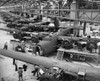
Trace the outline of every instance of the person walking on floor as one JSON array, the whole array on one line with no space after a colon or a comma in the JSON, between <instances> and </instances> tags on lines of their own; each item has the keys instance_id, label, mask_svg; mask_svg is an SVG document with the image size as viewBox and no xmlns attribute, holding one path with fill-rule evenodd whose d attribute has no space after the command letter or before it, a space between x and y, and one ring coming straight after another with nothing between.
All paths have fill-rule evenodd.
<instances>
[{"instance_id":1,"label":"person walking on floor","mask_svg":"<svg viewBox=\"0 0 100 81\"><path fill-rule=\"evenodd\" d=\"M27 65L25 63L23 66L24 71L27 71Z\"/></svg>"},{"instance_id":2,"label":"person walking on floor","mask_svg":"<svg viewBox=\"0 0 100 81\"><path fill-rule=\"evenodd\" d=\"M8 43L7 42L4 44L4 48L2 48L7 50L8 48Z\"/></svg>"},{"instance_id":3,"label":"person walking on floor","mask_svg":"<svg viewBox=\"0 0 100 81\"><path fill-rule=\"evenodd\" d=\"M13 58L13 65L15 65L15 58Z\"/></svg>"},{"instance_id":4,"label":"person walking on floor","mask_svg":"<svg viewBox=\"0 0 100 81\"><path fill-rule=\"evenodd\" d=\"M15 67L15 71L17 71L18 70L17 61L14 57L13 59L13 64Z\"/></svg>"},{"instance_id":5,"label":"person walking on floor","mask_svg":"<svg viewBox=\"0 0 100 81\"><path fill-rule=\"evenodd\" d=\"M18 75L19 81L23 81L23 72L22 67L19 67L18 70Z\"/></svg>"},{"instance_id":6,"label":"person walking on floor","mask_svg":"<svg viewBox=\"0 0 100 81\"><path fill-rule=\"evenodd\" d=\"M32 72L34 77L36 75L38 77L38 71L39 71L39 67L37 65L34 65L34 70ZM37 74L37 75L36 74Z\"/></svg>"},{"instance_id":7,"label":"person walking on floor","mask_svg":"<svg viewBox=\"0 0 100 81\"><path fill-rule=\"evenodd\" d=\"M16 63L14 64L15 66L15 71L18 71L18 67Z\"/></svg>"}]
</instances>

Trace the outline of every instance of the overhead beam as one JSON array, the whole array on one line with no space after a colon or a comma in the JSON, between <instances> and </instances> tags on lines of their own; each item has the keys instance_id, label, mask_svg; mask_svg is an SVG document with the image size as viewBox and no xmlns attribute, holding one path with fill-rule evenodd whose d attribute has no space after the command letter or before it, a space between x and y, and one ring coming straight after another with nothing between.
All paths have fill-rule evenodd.
<instances>
[{"instance_id":1,"label":"overhead beam","mask_svg":"<svg viewBox=\"0 0 100 81\"><path fill-rule=\"evenodd\" d=\"M75 10L67 9L29 9L29 12L31 10L35 10L48 11L60 11L58 10L63 11L74 11L75 12L80 11L93 12L100 12L100 10L99 9L95 10L97 9L93 10L95 9L79 9Z\"/></svg>"},{"instance_id":2,"label":"overhead beam","mask_svg":"<svg viewBox=\"0 0 100 81\"><path fill-rule=\"evenodd\" d=\"M7 3L13 0L7 0L2 4L0 6L3 6Z\"/></svg>"},{"instance_id":3,"label":"overhead beam","mask_svg":"<svg viewBox=\"0 0 100 81\"><path fill-rule=\"evenodd\" d=\"M33 13L31 14L40 15L51 17L55 17L65 19L76 21L80 21L92 23L100 23L100 21L91 20L81 19L72 19L67 17L57 16L53 15L43 14Z\"/></svg>"}]
</instances>

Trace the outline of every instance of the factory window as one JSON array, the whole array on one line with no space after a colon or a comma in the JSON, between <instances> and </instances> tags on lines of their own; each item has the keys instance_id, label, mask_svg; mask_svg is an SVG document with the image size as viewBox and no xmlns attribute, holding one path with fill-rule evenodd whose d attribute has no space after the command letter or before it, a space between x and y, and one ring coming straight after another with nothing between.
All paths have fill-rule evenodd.
<instances>
[{"instance_id":1,"label":"factory window","mask_svg":"<svg viewBox=\"0 0 100 81\"><path fill-rule=\"evenodd\" d=\"M100 9L100 1L92 0L83 0L79 2L79 8L82 9Z\"/></svg>"}]
</instances>

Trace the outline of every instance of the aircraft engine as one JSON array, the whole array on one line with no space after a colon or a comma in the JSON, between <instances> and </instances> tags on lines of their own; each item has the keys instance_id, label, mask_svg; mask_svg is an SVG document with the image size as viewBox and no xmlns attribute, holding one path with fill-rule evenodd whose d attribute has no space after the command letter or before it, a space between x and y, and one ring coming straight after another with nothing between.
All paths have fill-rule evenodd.
<instances>
[{"instance_id":1,"label":"aircraft engine","mask_svg":"<svg viewBox=\"0 0 100 81\"><path fill-rule=\"evenodd\" d=\"M54 37L47 37L47 38L45 38L45 40L39 42L37 46L39 50L39 53L40 55L46 55L53 53L57 50L57 36L54 36ZM55 38L54 38L55 37Z\"/></svg>"},{"instance_id":2,"label":"aircraft engine","mask_svg":"<svg viewBox=\"0 0 100 81\"><path fill-rule=\"evenodd\" d=\"M88 42L87 43L86 48L89 52L90 51L91 54L92 52L92 50L95 49L96 51L97 47L97 43L95 42L90 42L92 41Z\"/></svg>"}]
</instances>

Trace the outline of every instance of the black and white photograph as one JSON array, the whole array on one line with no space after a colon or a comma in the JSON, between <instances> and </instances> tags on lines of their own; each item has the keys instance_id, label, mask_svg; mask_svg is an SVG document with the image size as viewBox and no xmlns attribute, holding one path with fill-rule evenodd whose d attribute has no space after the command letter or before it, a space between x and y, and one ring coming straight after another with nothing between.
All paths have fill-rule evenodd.
<instances>
[{"instance_id":1,"label":"black and white photograph","mask_svg":"<svg viewBox=\"0 0 100 81\"><path fill-rule=\"evenodd\" d=\"M100 0L0 0L0 81L100 81Z\"/></svg>"}]
</instances>

